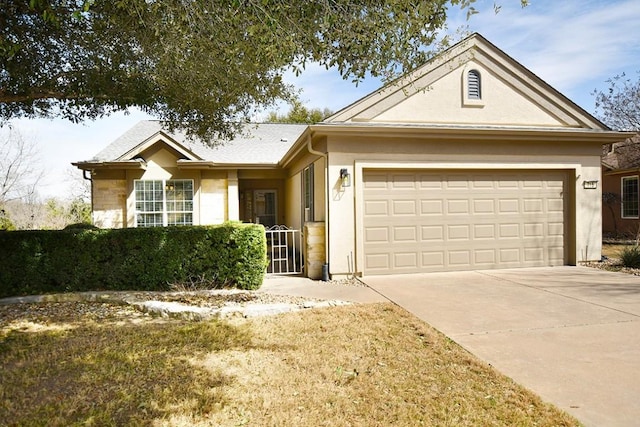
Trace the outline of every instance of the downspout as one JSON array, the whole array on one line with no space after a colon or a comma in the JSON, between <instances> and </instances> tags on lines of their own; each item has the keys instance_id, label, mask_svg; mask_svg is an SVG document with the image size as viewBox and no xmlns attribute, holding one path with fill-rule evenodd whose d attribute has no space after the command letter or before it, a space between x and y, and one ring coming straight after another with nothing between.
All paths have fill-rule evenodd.
<instances>
[{"instance_id":1,"label":"downspout","mask_svg":"<svg viewBox=\"0 0 640 427\"><path fill-rule=\"evenodd\" d=\"M313 149L311 135L307 135L307 149L310 154L314 154L324 158L325 162L325 192L326 190L324 207L325 211L325 265L327 265L327 275L328 273L329 251L329 209L328 207L330 198L329 187L329 176L328 153L323 153L319 151ZM323 280L328 278L323 277ZM324 267L323 270L324 273Z\"/></svg>"},{"instance_id":2,"label":"downspout","mask_svg":"<svg viewBox=\"0 0 640 427\"><path fill-rule=\"evenodd\" d=\"M83 169L83 178L84 180L88 180L90 183L90 189L91 211L91 223L95 225L94 216L94 190L93 185L94 185L92 177L94 173L94 170L89 170ZM87 172L89 172L89 174L87 177Z\"/></svg>"}]
</instances>

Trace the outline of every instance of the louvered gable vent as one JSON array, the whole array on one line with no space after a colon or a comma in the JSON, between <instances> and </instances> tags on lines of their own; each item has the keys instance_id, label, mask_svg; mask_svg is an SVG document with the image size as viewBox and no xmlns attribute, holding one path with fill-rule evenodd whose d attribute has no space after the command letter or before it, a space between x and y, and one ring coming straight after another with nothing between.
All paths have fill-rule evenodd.
<instances>
[{"instance_id":1,"label":"louvered gable vent","mask_svg":"<svg viewBox=\"0 0 640 427\"><path fill-rule=\"evenodd\" d=\"M468 99L481 99L481 80L480 73L476 70L470 70L467 77L468 91Z\"/></svg>"}]
</instances>

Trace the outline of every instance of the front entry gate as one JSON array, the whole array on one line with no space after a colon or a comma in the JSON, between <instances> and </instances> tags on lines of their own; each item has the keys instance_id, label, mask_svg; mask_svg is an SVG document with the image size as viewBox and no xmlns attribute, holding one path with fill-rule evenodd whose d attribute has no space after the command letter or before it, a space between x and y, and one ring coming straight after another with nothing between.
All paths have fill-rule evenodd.
<instances>
[{"instance_id":1,"label":"front entry gate","mask_svg":"<svg viewBox=\"0 0 640 427\"><path fill-rule=\"evenodd\" d=\"M302 235L300 230L291 229L283 225L275 225L265 229L267 245L267 254L269 258L269 264L267 268L267 273L276 274L298 274L302 273L303 266L302 257Z\"/></svg>"}]
</instances>

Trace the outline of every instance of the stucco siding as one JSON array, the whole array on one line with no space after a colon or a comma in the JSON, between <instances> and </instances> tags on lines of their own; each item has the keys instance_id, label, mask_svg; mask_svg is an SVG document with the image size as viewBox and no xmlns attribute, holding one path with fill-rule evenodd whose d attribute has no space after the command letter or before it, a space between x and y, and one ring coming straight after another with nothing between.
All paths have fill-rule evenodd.
<instances>
[{"instance_id":1,"label":"stucco siding","mask_svg":"<svg viewBox=\"0 0 640 427\"><path fill-rule=\"evenodd\" d=\"M449 144L425 141L371 139L366 141L367 152L361 152L362 141L333 137L329 142L330 148L343 151L329 154L329 185L331 192L329 203L329 221L330 269L332 274L340 275L349 273L348 260L352 252L356 254L356 269L361 272L363 263L362 229L361 214L363 208L362 177L366 168L445 170L558 170L567 172L569 183L567 199L568 219L568 236L565 244L569 263L599 259L601 251L601 190L590 190L583 188L583 181L600 180L599 147L598 143L543 143L518 141L518 150L510 149L510 143L472 142ZM351 187L343 188L338 184L340 168L346 168L353 176ZM351 149L356 152L343 152Z\"/></svg>"},{"instance_id":2,"label":"stucco siding","mask_svg":"<svg viewBox=\"0 0 640 427\"><path fill-rule=\"evenodd\" d=\"M561 122L539 106L523 96L518 89L511 87L480 64L471 63L467 65L459 67L432 84L424 88L402 102L372 119L373 122L392 122L396 123L409 122L419 123L427 121L431 123L504 125L509 126L521 125L530 126L565 126ZM481 103L464 105L463 87L465 83L466 73L470 69L479 70L481 77L482 98Z\"/></svg>"},{"instance_id":3,"label":"stucco siding","mask_svg":"<svg viewBox=\"0 0 640 427\"><path fill-rule=\"evenodd\" d=\"M301 178L301 172L299 172L285 180L285 192L287 196L285 202L285 223L288 227L300 230L302 229L302 214L301 185L302 187Z\"/></svg>"},{"instance_id":4,"label":"stucco siding","mask_svg":"<svg viewBox=\"0 0 640 427\"><path fill-rule=\"evenodd\" d=\"M314 221L319 222L325 221L326 209L325 200L326 202L326 173L325 166L326 162L323 156L314 162Z\"/></svg>"},{"instance_id":5,"label":"stucco siding","mask_svg":"<svg viewBox=\"0 0 640 427\"><path fill-rule=\"evenodd\" d=\"M200 225L209 225L222 223L228 219L227 212L228 212L227 179L214 177L206 178L203 177L200 181L200 185L198 189L198 208L200 220Z\"/></svg>"}]
</instances>

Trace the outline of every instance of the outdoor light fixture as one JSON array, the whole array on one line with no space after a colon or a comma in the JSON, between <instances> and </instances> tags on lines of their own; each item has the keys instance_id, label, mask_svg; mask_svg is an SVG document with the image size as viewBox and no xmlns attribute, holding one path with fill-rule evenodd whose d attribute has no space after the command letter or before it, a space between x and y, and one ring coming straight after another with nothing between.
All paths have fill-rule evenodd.
<instances>
[{"instance_id":1,"label":"outdoor light fixture","mask_svg":"<svg viewBox=\"0 0 640 427\"><path fill-rule=\"evenodd\" d=\"M344 187L349 187L351 184L350 179L350 175L347 169L346 168L342 168L341 170L340 168L340 176L341 186Z\"/></svg>"}]
</instances>

